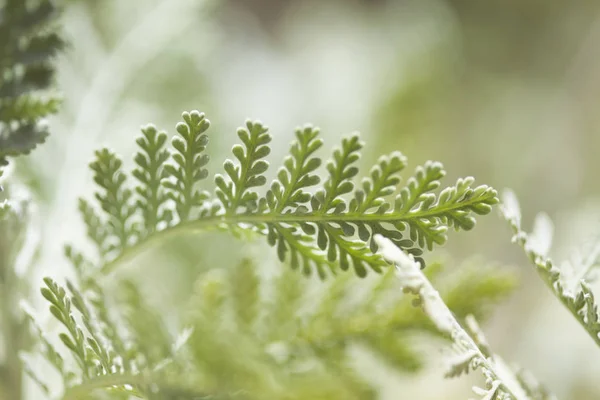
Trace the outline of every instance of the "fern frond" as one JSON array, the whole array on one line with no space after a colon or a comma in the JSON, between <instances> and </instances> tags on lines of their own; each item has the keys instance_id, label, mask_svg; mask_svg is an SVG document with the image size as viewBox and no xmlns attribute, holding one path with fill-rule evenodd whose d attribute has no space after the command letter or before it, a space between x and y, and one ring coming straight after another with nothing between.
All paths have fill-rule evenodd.
<instances>
[{"instance_id":1,"label":"fern frond","mask_svg":"<svg viewBox=\"0 0 600 400\"><path fill-rule=\"evenodd\" d=\"M90 167L94 173L94 180L101 190L94 195L107 217L103 228L97 225L99 219L89 217L85 219L88 226L88 231L99 232L93 236L95 241L104 236L104 241L101 246L101 250L120 253L135 239L137 231L132 219L136 210L132 202L134 192L125 185L127 176L121 169L122 161L112 152L106 148L96 152L96 160L91 163ZM80 207L85 203L81 202ZM100 233L102 228L104 233Z\"/></svg>"},{"instance_id":2,"label":"fern frond","mask_svg":"<svg viewBox=\"0 0 600 400\"><path fill-rule=\"evenodd\" d=\"M171 156L173 163L165 165L165 171L164 176L173 180L164 179L163 184L168 191L168 195L176 204L176 210L180 221L188 221L192 208L201 206L204 200L208 197L207 193L197 190L196 185L200 180L205 179L208 175L208 170L203 167L209 162L209 156L203 153L208 142L208 137L205 133L211 122L205 118L204 114L197 111L193 111L189 113L184 112L182 116L185 122L177 124L176 129L179 135L173 138L172 143L175 152Z\"/></svg>"},{"instance_id":3,"label":"fern frond","mask_svg":"<svg viewBox=\"0 0 600 400\"><path fill-rule=\"evenodd\" d=\"M151 397L179 392L186 400L188 395L202 393L216 397L243 394L248 400L285 397L293 399L375 399L376 390L349 361L349 350L357 343L379 357L398 371L417 371L424 362L419 353L413 350L415 333L443 334L437 327L424 324L421 315L401 293L399 282L392 269L381 276L373 276L373 289L364 296L356 296L357 289L366 283L352 274L345 274L322 285L322 291L307 296L314 280L308 280L288 269L281 270L281 275L273 280L258 273L256 264L251 259L243 259L241 263L226 274L214 269L198 280L184 323L189 329L189 337L176 346L166 330L164 319L147 305L134 282L125 282L121 287L116 308L122 317L119 330L108 313L104 295L94 279L79 275L80 289L68 282L69 294L64 295L69 313L78 312L81 317L85 358L92 366L88 377L78 384L77 378L70 381L65 398L77 398L98 391L108 391L114 396L120 393ZM480 277L474 267L472 273L462 277L477 282L485 282L486 268L480 268ZM452 293L459 290L461 283L451 279L443 292ZM472 299L471 309L479 312L479 299ZM78 263L83 262L75 253L70 256ZM445 282L446 277L436 272L435 276ZM467 309L461 301L456 301L463 309Z\"/></svg>"},{"instance_id":4,"label":"fern frond","mask_svg":"<svg viewBox=\"0 0 600 400\"><path fill-rule=\"evenodd\" d=\"M40 144L44 142L49 133L44 128L39 129L35 123L25 122L15 128L0 124L0 166L8 165L7 157L14 157L20 155L24 155L28 154Z\"/></svg>"},{"instance_id":5,"label":"fern frond","mask_svg":"<svg viewBox=\"0 0 600 400\"><path fill-rule=\"evenodd\" d=\"M57 113L61 104L61 100L54 97L46 98L42 98L38 96L28 95L24 95L13 99L4 100L0 109L0 121L5 121L22 120L30 122L39 120L51 114Z\"/></svg>"},{"instance_id":6,"label":"fern frond","mask_svg":"<svg viewBox=\"0 0 600 400\"><path fill-rule=\"evenodd\" d=\"M143 347L144 340L139 336L134 335L136 348L126 348L124 339L108 316L104 299L91 297L88 294L103 295L88 284L88 291L80 291L72 282L67 282L70 294L50 278L44 278L45 287L41 289L42 296L50 303L50 310L53 315L67 330L68 334L60 333L59 338L73 355L79 367L80 373L68 372L64 365L63 358L42 335L41 342L45 357L63 377L66 391L64 398L79 398L90 395L98 389L104 389L112 394L112 399L127 400L129 396L146 397L151 392L152 379L148 377L148 363L155 367L159 364L155 360L149 361L155 353L144 353L142 349L156 350L153 340L156 339L159 326L145 324L152 322L145 317L152 313L144 306L135 303L139 298L131 300L131 289L129 292L128 307L136 307L137 314L127 319L129 332L140 336L140 331L135 329L142 325L146 329L150 326L155 334L150 338L151 346ZM84 326L79 325L75 310L79 315ZM43 381L32 371L33 376L44 386Z\"/></svg>"},{"instance_id":7,"label":"fern frond","mask_svg":"<svg viewBox=\"0 0 600 400\"><path fill-rule=\"evenodd\" d=\"M377 246L372 237L380 234L394 241L397 246L417 257L435 244L445 244L447 228L453 227L457 230L471 230L475 222L474 215L486 215L498 201L495 190L485 185L475 186L472 177L460 179L453 185L435 193L445 172L439 162L429 162L422 166L394 199L390 199L400 182L400 173L406 165L406 158L398 152L380 158L363 183L361 189L354 190L353 178L358 174L357 164L363 144L356 133L344 139L327 164L328 177L321 187L316 171L322 163L315 153L322 147L318 129L308 126L298 129L287 158L263 197L254 189L266 184L265 174L269 165L265 158L269 154L271 137L263 123L250 121L237 131L242 144L233 146L233 153L237 161L225 160L225 175L215 175L216 188L214 198L195 187L207 174L208 156L204 153L208 139L206 132L210 124L203 114L194 111L182 114L185 122L177 125L178 136L173 141L174 150L167 156L163 147L166 138L153 127L146 129L137 144L143 149L136 157L137 168L133 174L141 184L136 190L142 197L135 208L130 202L131 190L126 187L120 160L108 150L98 152L92 167L96 173L96 179L106 194L99 198L105 217L112 225L104 230L100 221L87 206L82 207L88 230L96 243L112 242L99 248L101 255L114 250L114 254L99 267L106 273L111 272L121 261L138 253L151 238L217 228L229 228L233 233L249 232L266 236L268 243L276 248L279 259L290 263L294 269L300 268L306 273L316 270L322 278L335 271L338 264L343 271L351 268L360 276L365 276L368 270L380 271L389 264L376 252ZM143 239L138 237L133 221L144 227ZM175 202L174 208L165 200L164 193ZM179 221L171 222L170 214L179 216ZM101 239L109 231L110 240Z\"/></svg>"},{"instance_id":8,"label":"fern frond","mask_svg":"<svg viewBox=\"0 0 600 400\"><path fill-rule=\"evenodd\" d=\"M319 130L307 124L304 128L295 130L296 140L291 144L290 155L284 159L284 166L278 170L277 178L272 183L264 198L259 199L259 210L268 210L272 213L280 214L297 213L306 213L312 197L305 189L316 186L320 181L319 176L313 173L321 166L321 159L313 155L322 146L323 142L318 136ZM269 244L276 247L278 256L281 261L285 261L289 253L289 260L293 269L297 269L301 264L303 272L308 273L315 267L321 277L326 275L326 270L331 270L333 266L331 260L325 257L325 253L314 247L314 227L308 223L304 223L297 227L287 224L267 223L267 236Z\"/></svg>"},{"instance_id":9,"label":"fern frond","mask_svg":"<svg viewBox=\"0 0 600 400\"><path fill-rule=\"evenodd\" d=\"M526 233L521 226L521 214L518 202L514 193L508 191L504 194L503 203L501 209L504 217L510 225L513 231L513 241L521 246L541 278L550 290L571 313L597 345L600 346L600 325L597 306L594 295L587 284L584 276L577 282L569 282L564 278L563 273L546 254L549 249L551 240L551 232L537 232L538 235L545 235L547 243L542 244L543 249L540 249L540 245L534 235ZM544 221L548 217L538 216L538 222L542 217Z\"/></svg>"},{"instance_id":10,"label":"fern frond","mask_svg":"<svg viewBox=\"0 0 600 400\"><path fill-rule=\"evenodd\" d=\"M59 338L75 358L79 367L80 375L66 369L62 357L42 335L41 340L44 356L50 363L62 376L66 388L74 387L78 381L86 385L94 385L86 382L92 382L99 376L106 376L111 377L122 374L127 370L122 368L122 359L127 355L115 353L115 342L110 342L112 337L103 335L106 331L96 316L102 312L102 308L98 303L90 302L72 283L67 282L70 295L59 285L50 278L44 278L45 287L41 289L42 296L50 303L50 311L57 320L66 328L68 333L60 333ZM125 400L129 394L136 394L138 389L121 387L117 388L113 386L111 391L123 391L128 395L115 397L115 399ZM45 386L42 380L30 368L30 372L43 388ZM75 314L76 310L79 314L84 326L79 326Z\"/></svg>"},{"instance_id":11,"label":"fern frond","mask_svg":"<svg viewBox=\"0 0 600 400\"><path fill-rule=\"evenodd\" d=\"M0 10L0 165L7 165L7 158L29 153L38 145L44 142L48 134L47 128L39 123L40 120L56 112L60 101L56 96L41 94L49 88L55 73L53 62L57 54L65 48L65 42L53 25L57 12L53 2L48 0L42 0L33 4L21 1L9 0Z\"/></svg>"},{"instance_id":12,"label":"fern frond","mask_svg":"<svg viewBox=\"0 0 600 400\"><path fill-rule=\"evenodd\" d=\"M165 163L169 158L169 154L165 147L167 140L167 135L163 132L158 132L154 126L150 125L142 129L142 136L135 141L142 150L135 155L134 160L138 167L132 172L133 176L138 180L139 184L135 189L139 197L136 203L137 207L142 210L143 216L143 236L150 235L160 228L159 224L163 223L169 225L172 219L172 214L171 210L165 210L165 204L168 199L165 188L161 185L161 181L166 173L165 167ZM181 173L177 169L175 173ZM184 181L182 178L182 185Z\"/></svg>"},{"instance_id":13,"label":"fern frond","mask_svg":"<svg viewBox=\"0 0 600 400\"><path fill-rule=\"evenodd\" d=\"M246 129L242 128L238 129L237 133L244 146L236 145L231 149L239 164L235 165L232 160L225 160L224 168L229 178L229 182L220 174L215 175L215 182L217 186L216 194L221 201L227 214L238 214L238 207L243 207L246 212L253 212L258 206L258 193L251 189L266 184L266 179L263 174L267 170L269 165L263 158L269 154L270 150L268 144L272 140L268 132L268 128L259 121L246 121Z\"/></svg>"},{"instance_id":14,"label":"fern frond","mask_svg":"<svg viewBox=\"0 0 600 400\"><path fill-rule=\"evenodd\" d=\"M322 147L323 142L318 136L319 130L309 125L301 129L299 128L295 130L296 139L292 144L290 150L290 155L284 159L284 166L278 171L277 178L272 182L271 186L264 199L270 210L277 213L281 213L288 207L292 210L296 210L300 205L305 205L311 200L311 194L307 192L303 189L317 185L320 181L319 176L313 173L321 166L321 159L314 156L314 153Z\"/></svg>"},{"instance_id":15,"label":"fern frond","mask_svg":"<svg viewBox=\"0 0 600 400\"><path fill-rule=\"evenodd\" d=\"M67 281L67 287L71 295L71 301L74 307L78 310L82 317L82 321L89 335L86 340L89 350L90 358L98 365L99 369L98 375L110 374L115 361L113 352L109 349L105 347L106 339L102 337L100 328L97 323L85 301L83 296L79 291L71 282Z\"/></svg>"},{"instance_id":16,"label":"fern frond","mask_svg":"<svg viewBox=\"0 0 600 400\"><path fill-rule=\"evenodd\" d=\"M360 151L365 144L359 140L358 135L353 135L342 140L342 148L334 150L333 159L327 165L327 169L329 173L329 178L325 183L323 189L318 191L314 198L313 209L321 214L332 212L338 214L346 210L346 203L340 196L351 192L354 187L352 180L358 173L358 168L352 165L360 158Z\"/></svg>"},{"instance_id":17,"label":"fern frond","mask_svg":"<svg viewBox=\"0 0 600 400\"><path fill-rule=\"evenodd\" d=\"M395 200L394 211L401 214L408 214L421 212L428 209L435 204L435 195L430 192L440 187L440 179L445 176L445 172L441 163L437 162L427 162L423 167L419 166L416 170L414 176L409 179L407 184L401 191ZM433 243L442 244L445 242L445 235L446 229L444 226L432 227L432 220L412 220L411 241L417 241L422 248L425 245L431 249Z\"/></svg>"},{"instance_id":18,"label":"fern frond","mask_svg":"<svg viewBox=\"0 0 600 400\"><path fill-rule=\"evenodd\" d=\"M56 112L60 101L56 95L49 93L55 72L54 57L66 46L53 22L57 14L55 4L49 0L32 1L6 0L0 3L0 175L9 158L29 153L46 139L49 131L42 119ZM0 398L20 399L24 395L23 372L32 375L31 371L19 357L29 345L29 337L24 329L25 323L23 316L16 311L17 301L24 295L23 288L28 286L14 269L17 255L21 248L22 228L26 220L19 204L9 205L8 201L0 198L0 270L2 315L1 334L2 359L0 367ZM65 379L66 372L62 367L62 360L46 341L43 351ZM54 298L60 307L63 299L59 297ZM42 388L49 389L42 381L38 380ZM54 306L53 311L61 310ZM4 191L0 184L0 192Z\"/></svg>"},{"instance_id":19,"label":"fern frond","mask_svg":"<svg viewBox=\"0 0 600 400\"><path fill-rule=\"evenodd\" d=\"M65 255L73 264L81 290L77 289L75 284L67 281L67 285L72 295L73 303L80 312L85 326L96 342L100 343L111 353L112 361L111 370L130 371L134 369L132 365L131 349L125 343L118 331L117 324L110 315L105 292L95 277L94 265L81 254L73 250L70 246L66 246ZM118 354L120 361L116 360L112 353Z\"/></svg>"},{"instance_id":20,"label":"fern frond","mask_svg":"<svg viewBox=\"0 0 600 400\"><path fill-rule=\"evenodd\" d=\"M50 303L50 311L53 315L67 330L69 334L61 333L59 336L62 342L72 353L75 357L82 371L84 377L89 378L92 365L90 365L89 349L82 329L78 326L71 308L72 303L65 290L50 278L45 278L44 282L46 286L41 289L41 293L46 300Z\"/></svg>"},{"instance_id":21,"label":"fern frond","mask_svg":"<svg viewBox=\"0 0 600 400\"><path fill-rule=\"evenodd\" d=\"M400 182L400 178L398 174L404 169L407 163L406 157L399 152L395 152L387 156L381 156L377 164L370 170L370 177L362 179L362 190L355 190L354 197L350 203L350 211L365 213L373 208L378 208L377 212L385 212L386 203L385 198L391 195L395 192L397 186Z\"/></svg>"}]
</instances>

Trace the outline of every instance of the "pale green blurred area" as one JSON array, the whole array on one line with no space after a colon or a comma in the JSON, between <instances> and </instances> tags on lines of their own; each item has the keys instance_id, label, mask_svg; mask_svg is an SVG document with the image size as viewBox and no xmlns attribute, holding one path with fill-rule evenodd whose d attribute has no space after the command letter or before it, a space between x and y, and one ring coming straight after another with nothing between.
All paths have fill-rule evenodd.
<instances>
[{"instance_id":1,"label":"pale green blurred area","mask_svg":"<svg viewBox=\"0 0 600 400\"><path fill-rule=\"evenodd\" d=\"M171 133L183 110L199 109L212 121L210 173L218 172L236 138L235 129L247 118L263 120L271 129L274 139L270 160L276 168L285 155L295 127L309 122L322 128L326 149L333 149L342 135L358 130L367 144L360 164L365 172L379 155L400 149L410 160L410 170L428 159L441 160L448 170L447 184L466 174L499 189L511 187L520 198L526 222L530 222L537 211L547 211L556 222L556 256L563 257L578 240L597 229L598 219L600 124L596 110L600 104L600 3L595 1L515 0L396 1L188 0L80 0L67 3L63 22L72 46L60 65L60 86L65 98L63 112L51 121L54 136L31 157L20 161L19 171L36 189L43 247L34 287L42 276L72 274L61 252L65 241L85 247L84 232L77 210L78 196L92 197L92 179L87 167L94 150L105 144L123 154L129 167L139 126L151 122ZM600 352L531 270L520 249L510 243L511 233L495 212L481 220L473 233L451 233L445 251L458 261L473 254L518 267L523 284L484 327L492 346L506 360L527 368L562 399L600 399L597 377L600 372ZM277 266L275 254L265 246L245 245L223 234L206 234L200 237L183 238L136 260L121 274L144 277L143 284L167 314L187 299L194 280L201 272L234 264L243 254L268 255L268 262ZM433 350L425 373L416 376L392 374L374 361L360 359L366 375L383 387L383 399L468 399L477 374L451 382L443 379L443 359Z\"/></svg>"}]
</instances>

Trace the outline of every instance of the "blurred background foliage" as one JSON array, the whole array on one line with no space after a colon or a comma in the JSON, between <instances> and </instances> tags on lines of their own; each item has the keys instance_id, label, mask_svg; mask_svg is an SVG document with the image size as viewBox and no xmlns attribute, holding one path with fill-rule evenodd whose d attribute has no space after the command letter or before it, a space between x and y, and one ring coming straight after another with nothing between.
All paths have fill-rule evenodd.
<instances>
[{"instance_id":1,"label":"blurred background foliage","mask_svg":"<svg viewBox=\"0 0 600 400\"><path fill-rule=\"evenodd\" d=\"M600 219L597 203L600 138L598 116L600 3L588 0L567 2L532 0L332 0L328 1L290 0L65 0L63 24L71 48L59 63L59 85L64 95L62 111L50 121L53 134L34 156L16 160L16 174L33 189L36 220L42 228L38 266L31 281L35 287L42 277L73 274L61 253L65 241L85 247L84 230L77 212L77 197L92 195L92 179L87 167L95 149L106 144L122 154L133 154L133 140L142 124L152 122L171 133L182 110L201 109L212 121L211 150L213 173L235 141L234 129L248 118L261 118L274 135L272 161L276 163L285 155L294 127L310 122L321 127L326 144L336 143L340 136L358 129L367 143L361 167L371 166L379 155L398 149L409 157L411 169L428 159L441 160L449 172L448 181L468 174L499 189L510 186L520 198L526 217L544 209L557 221L557 241L564 257L572 246L591 237ZM527 368L564 399L594 399L600 396L595 379L600 370L600 359L592 343L531 272L519 249L510 244L510 231L499 217L483 217L473 233L451 235L448 246L429 258L463 260L474 255L517 267L521 283L509 300L502 303L484 327L493 348L505 358ZM170 318L189 299L196 279L210 269L237 265L242 258L259 256L267 270L282 267L260 246L239 244L225 234L213 233L197 237L180 238L135 260L120 275L138 281L154 305ZM359 353L364 372L382 387L382 399L463 399L469 397L470 380L444 381L439 354L433 351L420 375L392 373ZM447 262L450 271L461 262Z\"/></svg>"}]
</instances>

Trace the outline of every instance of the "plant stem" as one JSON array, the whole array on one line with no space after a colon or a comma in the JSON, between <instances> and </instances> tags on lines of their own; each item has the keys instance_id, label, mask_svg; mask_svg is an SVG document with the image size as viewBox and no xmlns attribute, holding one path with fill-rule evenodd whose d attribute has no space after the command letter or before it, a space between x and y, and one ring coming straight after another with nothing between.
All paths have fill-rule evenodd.
<instances>
[{"instance_id":1,"label":"plant stem","mask_svg":"<svg viewBox=\"0 0 600 400\"><path fill-rule=\"evenodd\" d=\"M440 331L450 334L453 340L458 346L463 347L466 353L472 354L471 360L474 360L491 386L491 390L500 389L516 400L530 400L526 393L515 378L510 370L501 363L496 362L493 357L488 357L472 337L459 323L438 292L421 269L419 264L412 259L389 240L380 235L376 235L374 239L380 248L382 256L396 266L398 277L401 281L403 289L417 296L423 310Z\"/></svg>"},{"instance_id":2,"label":"plant stem","mask_svg":"<svg viewBox=\"0 0 600 400\"><path fill-rule=\"evenodd\" d=\"M183 222L163 230L125 249L115 258L105 263L101 268L101 272L105 275L112 273L120 264L132 259L145 250L168 238L217 228L222 225L234 225L242 223L255 224L271 223L276 224L311 223L367 223L371 222L388 223L407 223L412 221L416 222L424 218L432 218L456 209L464 209L467 205L480 203L481 199L473 198L463 202L448 205L442 209L435 207L431 210L409 212L380 214L372 213L321 214L318 211L304 214L280 214L282 213L221 215L205 217L197 220Z\"/></svg>"}]
</instances>

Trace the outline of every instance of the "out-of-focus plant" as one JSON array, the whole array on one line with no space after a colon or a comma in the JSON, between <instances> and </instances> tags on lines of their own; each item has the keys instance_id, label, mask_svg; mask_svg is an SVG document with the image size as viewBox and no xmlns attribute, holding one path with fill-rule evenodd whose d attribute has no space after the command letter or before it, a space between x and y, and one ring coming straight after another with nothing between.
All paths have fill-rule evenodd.
<instances>
[{"instance_id":1,"label":"out-of-focus plant","mask_svg":"<svg viewBox=\"0 0 600 400\"><path fill-rule=\"evenodd\" d=\"M201 399L376 399L377 388L350 359L352 346L362 346L395 371L417 372L427 359L414 348L415 336L434 338L453 345L449 378L478 368L485 377L485 387L474 391L484 399L552 399L544 389L510 368L491 352L473 316L485 317L488 307L514 288L514 275L485 264L464 264L446 274L440 274L441 264L425 264L424 251L446 242L448 229L472 230L476 215L488 214L498 202L496 191L485 185L475 186L473 177L457 179L456 183L438 191L445 171L441 163L428 161L401 185L401 174L408 162L399 151L381 157L358 186L355 182L363 143L357 134L347 136L326 163L316 153L323 147L317 128L308 125L297 129L288 154L270 184L266 177L271 137L265 124L249 120L237 133L241 143L231 149L236 160L225 160L223 174L214 174L215 188L202 187L209 174L207 152L209 120L200 111L185 112L173 138L150 124L142 129L132 172L125 171L121 158L107 148L98 150L90 166L98 189L93 202L81 198L79 208L96 252L88 255L68 245L65 252L75 268L76 281L45 278L41 293L54 319L60 323L59 343L69 351L59 350L32 314L27 322L18 312L20 293L26 285L13 269L26 225L26 207L0 202L0 269L2 273L2 343L5 349L0 379L1 398L22 399L22 373L27 373L49 398L78 399ZM51 1L5 0L0 11L0 173L10 157L28 153L45 139L48 133L41 119L56 111L59 99L48 91L54 71L51 60L65 45L51 23L56 10ZM285 269L274 279L262 275L261 258L247 258L234 267L213 270L199 278L186 308L167 316L148 305L157 293L144 293L136 280L117 280L116 274L126 261L134 261L146 249L161 246L170 236L189 235L201 241L199 234L216 230L231 233L240 243L265 236L281 261L308 275L314 272L328 283L319 282ZM551 267L546 268L549 284L597 340L597 316L591 293L584 284L576 297L567 296ZM61 390L32 364L21 364L19 356L30 341L25 325L37 336L36 349L60 376ZM318 171L324 164L327 176L322 182ZM511 220L521 239L520 225Z\"/></svg>"},{"instance_id":2,"label":"out-of-focus plant","mask_svg":"<svg viewBox=\"0 0 600 400\"><path fill-rule=\"evenodd\" d=\"M356 305L352 296L360 281L349 282L353 274L338 275L351 267L360 278L370 269L381 273L391 265L377 252L378 246L373 237L378 234L410 254L423 266L422 251L445 242L448 228L470 230L475 224L474 214L488 214L497 200L496 191L484 185L473 187L473 178L460 178L456 184L437 192L445 172L439 162L428 162L396 193L407 160L398 151L380 158L357 190L352 180L359 172L355 165L363 145L356 134L346 137L326 165L329 176L322 184L316 172L323 161L315 154L322 146L317 127L298 128L288 156L263 196L254 189L266 184L270 136L262 122L249 122L237 131L242 144L232 147L237 161L225 160L226 177L217 173L214 195L197 185L208 176L207 133L210 124L203 114L193 111L185 114L169 147L167 134L150 125L143 128L137 143L140 151L133 157L136 165L131 175L123 170L121 159L108 149L99 150L90 166L99 189L95 204L81 199L80 210L97 253L87 257L68 245L65 252L77 270L79 283L66 282L66 288L47 277L41 293L50 304L50 310L67 331L59 336L78 365L76 374L46 340L41 342L44 354L64 378L65 398L81 398L105 388L116 396L136 395L152 399L178 392L178 398L195 398L202 395L249 398L372 398L374 391L345 361L348 345L358 342L400 370L416 370L423 362L403 332L427 331L451 339L406 303L385 303L385 298L400 294L393 273L377 278L372 292ZM192 316L187 325L186 343L175 346L161 315L148 308L134 281L121 285L116 292L125 295L115 316L100 281L149 246L157 246L169 236L214 230L230 231L242 241L265 235L280 259L307 273L317 270L319 276L336 278L319 301L300 301L310 289L291 273L284 273L274 285L274 303L261 300L264 284L258 276L258 261L247 260L228 275L229 279L202 278L198 284L200 294L192 302ZM512 277L494 272L497 279L484 279L484 269L455 281L447 288L447 302L461 316L480 314L485 304L510 290ZM459 292L486 284L479 298L461 296ZM311 313L302 310L306 307L315 307ZM50 386L41 384L50 395Z\"/></svg>"},{"instance_id":3,"label":"out-of-focus plant","mask_svg":"<svg viewBox=\"0 0 600 400\"><path fill-rule=\"evenodd\" d=\"M27 154L46 139L48 131L42 119L57 111L60 102L58 97L50 91L55 71L53 61L58 52L66 45L55 26L57 10L51 1L28 2L19 0L6 0L0 4L0 179L11 157ZM27 285L15 270L15 265L27 223L27 204L23 201L16 202L6 197L11 193L0 186L0 245L0 303L1 307L0 336L3 357L0 361L0 398L19 400L23 398L22 369L19 353L27 344L25 317L19 312L19 300L26 290Z\"/></svg>"},{"instance_id":4,"label":"out-of-focus plant","mask_svg":"<svg viewBox=\"0 0 600 400\"><path fill-rule=\"evenodd\" d=\"M497 399L502 400L529 400L533 399L546 400L555 399L550 393L527 375L522 370L515 372L498 356L492 352L473 315L467 315L462 325L458 320L439 293L419 267L418 263L414 261L414 257L403 252L387 239L379 235L375 238L382 247L381 252L385 258L396 266L396 272L405 291L414 295L418 304L440 332L445 333L452 341L452 355L446 377L453 377L459 376L472 370L480 370L485 379L485 388L474 387L473 392L485 400Z\"/></svg>"},{"instance_id":5,"label":"out-of-focus plant","mask_svg":"<svg viewBox=\"0 0 600 400\"><path fill-rule=\"evenodd\" d=\"M53 26L58 11L51 1L27 2L19 0L6 0L0 11L0 166L5 166L8 162L6 157L27 154L46 139L48 133L47 128L39 121L56 111L61 100L49 91L55 72L52 62L56 54L65 47L65 42Z\"/></svg>"},{"instance_id":6,"label":"out-of-focus plant","mask_svg":"<svg viewBox=\"0 0 600 400\"><path fill-rule=\"evenodd\" d=\"M121 294L117 313L108 311L102 289L86 273L86 268L77 268L80 289L68 281L65 289L47 278L42 294L52 305L52 312L65 326L67 333L60 336L77 360L77 369L68 371L62 361L56 363L58 352L48 350L48 344L42 341L41 349L64 378L65 398L95 397L107 389L117 398L121 392L148 398L161 398L175 392L185 399L203 395L218 398L286 398L361 399L376 398L376 387L369 383L354 366L348 350L357 345L366 348L388 365L399 371L414 372L420 369L425 360L413 347L417 334L448 339L447 333L440 330L412 306L409 299L402 295L399 283L392 269L368 282L346 273L319 289L317 296L310 295L311 281L287 269L273 280L260 278L258 265L246 258L236 267L227 271L210 271L199 279L184 315L185 328L177 339L172 337L162 317L149 307L134 282L124 282L118 290ZM443 295L460 318L474 313L480 316L486 305L511 290L514 279L510 274L488 268L471 271L469 285L475 287L486 286L486 295L467 304L458 297L466 281L439 277L439 268L435 266L427 271L437 283L446 283ZM358 299L353 293L366 284L372 289ZM489 277L497 284L490 287L484 283ZM81 327L73 322L82 318Z\"/></svg>"},{"instance_id":7,"label":"out-of-focus plant","mask_svg":"<svg viewBox=\"0 0 600 400\"><path fill-rule=\"evenodd\" d=\"M541 278L551 291L581 325L596 344L600 347L600 324L597 305L594 294L589 284L595 280L595 273L600 263L600 245L594 241L592 245L578 250L573 258L565 261L558 267L548 255L552 246L553 227L552 222L546 214L542 213L538 214L535 220L533 232L528 234L521 226L521 214L518 202L513 192L507 191L504 197L502 209L504 217L509 223L514 233L513 241L521 246Z\"/></svg>"}]
</instances>

